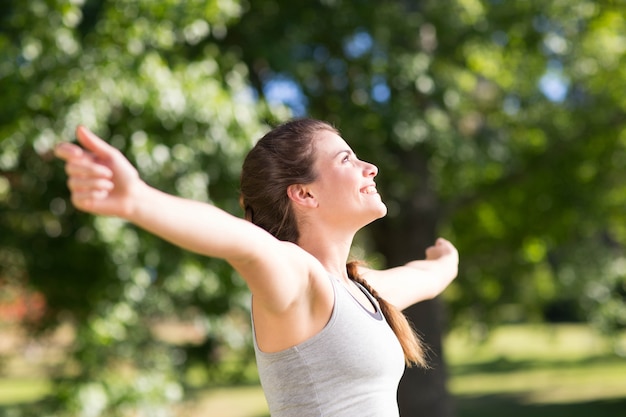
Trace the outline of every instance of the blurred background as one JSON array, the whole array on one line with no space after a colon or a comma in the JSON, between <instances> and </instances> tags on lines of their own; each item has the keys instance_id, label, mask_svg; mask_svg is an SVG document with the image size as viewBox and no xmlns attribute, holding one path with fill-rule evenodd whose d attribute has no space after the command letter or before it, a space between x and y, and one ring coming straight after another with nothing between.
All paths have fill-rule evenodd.
<instances>
[{"instance_id":1,"label":"blurred background","mask_svg":"<svg viewBox=\"0 0 626 417\"><path fill-rule=\"evenodd\" d=\"M461 253L460 276L440 297L406 311L431 349L432 370L407 370L398 393L402 417L539 416L626 416L626 2L619 0L426 0L422 1L270 0L3 0L0 6L0 416L139 417L268 417L256 373L250 336L249 297L241 280L224 262L187 253L116 219L91 217L72 209L61 164L53 158L52 149L58 141L73 140L76 124L85 124L128 155L147 182L167 192L212 203L238 216L238 175L244 154L270 126L295 116L310 116L334 123L360 157L379 166L378 186L390 214L359 234L353 255L385 268L424 256L424 250L440 234L455 243Z\"/></svg>"}]
</instances>

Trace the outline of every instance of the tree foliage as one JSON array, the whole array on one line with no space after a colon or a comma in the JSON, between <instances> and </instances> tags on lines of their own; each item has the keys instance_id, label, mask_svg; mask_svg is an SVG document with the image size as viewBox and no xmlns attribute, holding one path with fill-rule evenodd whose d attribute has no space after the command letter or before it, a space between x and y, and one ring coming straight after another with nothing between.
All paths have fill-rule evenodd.
<instances>
[{"instance_id":1,"label":"tree foliage","mask_svg":"<svg viewBox=\"0 0 626 417\"><path fill-rule=\"evenodd\" d=\"M377 179L390 212L386 219L373 225L371 246L385 257L384 263L392 267L420 255L439 233L447 236L458 245L461 253L461 276L445 294L454 323L482 330L485 322L553 320L589 320L613 331L624 327L626 316L624 300L626 273L623 269L623 197L623 162L624 101L621 96L624 62L623 2L535 2L465 1L385 2L374 7L368 2L301 2L292 5L271 1L255 2L226 39L236 48L243 43L242 56L252 70L253 84L264 86L271 100L274 84L296 84L298 96L304 97L306 111L335 123L361 156L378 164L382 171ZM439 347L436 310L427 306L410 313L429 345ZM405 412L447 416L450 411L430 409L422 403ZM408 396L414 399L438 382L419 380ZM259 33L269 34L277 42L267 42Z\"/></svg>"},{"instance_id":2,"label":"tree foliage","mask_svg":"<svg viewBox=\"0 0 626 417\"><path fill-rule=\"evenodd\" d=\"M84 2L18 1L7 4L2 23L3 66L0 81L4 99L0 127L2 142L0 162L2 173L0 254L4 260L1 273L2 281L19 280L44 293L48 305L43 330L63 319L76 323L77 333L70 370L62 369L55 386L64 415L125 415L133 410L154 416L164 403L179 400L186 382L185 373L200 360L210 364L221 360L220 345L247 351L247 328L240 329L236 318L247 311L247 298L242 284L222 261L198 258L113 218L96 218L76 212L69 202L61 164L53 160L51 149L56 142L73 139L73 130L78 123L89 126L128 155L147 182L168 192L213 203L237 213L237 184L242 155L264 130L264 118L281 117L279 107L273 113L259 104L247 84L247 68L215 43L242 12L237 2L210 2L90 1ZM187 345L170 345L154 335L155 323L174 317L195 323L204 340ZM215 321L228 312L232 318Z\"/></svg>"},{"instance_id":3,"label":"tree foliage","mask_svg":"<svg viewBox=\"0 0 626 417\"><path fill-rule=\"evenodd\" d=\"M104 1L7 0L0 21L0 213L0 281L4 285L29 285L45 294L48 308L43 325L53 325L62 319L75 322L79 333L72 354L80 369L57 385L64 409L74 415L125 415L133 410L154 416L159 405L179 399L190 371L197 363L221 361L222 344L249 350L249 343L236 328L238 314L246 314L246 297L243 285L224 263L191 255L117 220L78 214L68 202L61 165L51 158L52 145L71 138L76 124L86 124L127 154L149 183L178 195L210 202L238 214L237 185L241 157L269 123L304 113L334 122L360 156L380 166L379 187L389 207L388 219L376 223L359 242L383 256L378 263L392 265L417 257L438 233L451 238L461 251L461 276L445 294L455 325L564 318L587 320L613 332L626 325L625 191L626 118L625 5L623 1L559 0L549 2L465 0L394 1L276 0ZM203 341L188 346L172 345L153 335L155 322L173 316L197 322Z\"/></svg>"},{"instance_id":4,"label":"tree foliage","mask_svg":"<svg viewBox=\"0 0 626 417\"><path fill-rule=\"evenodd\" d=\"M307 2L290 5L274 1L255 2L226 38L252 69L252 83L267 88L279 82L296 84L308 112L336 123L360 154L380 165L382 188L391 212L381 234L388 237L396 224L406 227L424 217L454 238L462 250L462 276L448 296L459 321L544 319L553 302L581 301L581 315L594 312L583 307L594 285L606 286L603 293L623 297L623 284L609 278L604 267L623 256L623 196L624 110L624 2L559 1L548 4L534 2L466 1L387 2L370 8L368 2ZM407 241L388 242L378 238L374 246L389 256ZM585 250L595 262L580 259ZM269 43L260 33L278 41Z\"/></svg>"}]
</instances>

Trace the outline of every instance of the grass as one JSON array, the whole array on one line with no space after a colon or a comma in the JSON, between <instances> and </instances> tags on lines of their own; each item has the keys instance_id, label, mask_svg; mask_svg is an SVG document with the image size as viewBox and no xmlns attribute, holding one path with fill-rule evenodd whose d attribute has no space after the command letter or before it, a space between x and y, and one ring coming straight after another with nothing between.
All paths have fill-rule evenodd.
<instances>
[{"instance_id":1,"label":"grass","mask_svg":"<svg viewBox=\"0 0 626 417\"><path fill-rule=\"evenodd\" d=\"M177 415L181 417L204 417L208 416L231 417L269 417L268 409L262 389L257 385L251 386L225 387L202 390L194 394L190 400L180 411Z\"/></svg>"},{"instance_id":2,"label":"grass","mask_svg":"<svg viewBox=\"0 0 626 417\"><path fill-rule=\"evenodd\" d=\"M50 385L47 380L40 378L8 378L4 379L0 379L0 406L10 404L15 404L31 402L39 399L48 393L50 389Z\"/></svg>"},{"instance_id":3,"label":"grass","mask_svg":"<svg viewBox=\"0 0 626 417\"><path fill-rule=\"evenodd\" d=\"M626 413L626 400L613 399L588 401L572 403L553 403L530 404L526 403L523 397L509 394L494 394L488 395L456 398L457 416L462 417L499 417L504 415L508 417L586 417L590 416L597 417L624 417Z\"/></svg>"},{"instance_id":4,"label":"grass","mask_svg":"<svg viewBox=\"0 0 626 417\"><path fill-rule=\"evenodd\" d=\"M469 333L455 332L446 339L445 347L450 376L448 385L456 406L458 417L523 417L581 417L591 415L595 417L615 417L626 416L626 360L615 355L608 340L584 326L575 325L542 326L521 325L501 327L491 333L488 338L479 341ZM191 416L216 415L223 417L264 417L268 416L261 389L257 386L227 390L207 390L197 403L199 413ZM241 406L250 400L257 406L246 414L242 414Z\"/></svg>"},{"instance_id":5,"label":"grass","mask_svg":"<svg viewBox=\"0 0 626 417\"><path fill-rule=\"evenodd\" d=\"M490 333L489 337L480 339L467 332L454 332L445 340L446 358L449 368L449 388L455 402L458 417L519 417L531 415L535 417L581 417L591 415L595 417L615 417L626 416L626 359L613 354L613 347L608 340L584 326L574 325L542 326L520 325L501 327ZM197 390L180 409L178 415L188 417L214 416L227 417L269 417L261 387L254 386L222 387ZM45 380L22 377L10 379L0 379L0 415L3 405L39 399L49 388ZM626 345L626 334L620 341L623 352Z\"/></svg>"},{"instance_id":6,"label":"grass","mask_svg":"<svg viewBox=\"0 0 626 417\"><path fill-rule=\"evenodd\" d=\"M609 417L626 416L626 361L612 353L613 346L607 340L586 327L577 325L541 326L525 326L500 327L483 343L472 342L470 335L458 333L452 335L446 340L447 358L450 369L449 388L454 397L459 417L524 416L542 417L579 416Z\"/></svg>"}]
</instances>

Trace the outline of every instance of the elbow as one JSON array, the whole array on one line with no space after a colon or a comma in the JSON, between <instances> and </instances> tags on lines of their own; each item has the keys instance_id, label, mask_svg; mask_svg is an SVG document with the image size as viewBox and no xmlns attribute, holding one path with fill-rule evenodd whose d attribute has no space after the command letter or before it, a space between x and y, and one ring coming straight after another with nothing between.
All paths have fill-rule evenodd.
<instances>
[{"instance_id":1,"label":"elbow","mask_svg":"<svg viewBox=\"0 0 626 417\"><path fill-rule=\"evenodd\" d=\"M431 300L435 299L438 296L444 291L445 287L443 286L437 286L433 288L428 292L424 295L424 301Z\"/></svg>"},{"instance_id":2,"label":"elbow","mask_svg":"<svg viewBox=\"0 0 626 417\"><path fill-rule=\"evenodd\" d=\"M440 295L440 294L444 292L457 276L458 272L455 270L442 275L433 280L433 284L430 291L427 296L427 299L433 299Z\"/></svg>"}]
</instances>

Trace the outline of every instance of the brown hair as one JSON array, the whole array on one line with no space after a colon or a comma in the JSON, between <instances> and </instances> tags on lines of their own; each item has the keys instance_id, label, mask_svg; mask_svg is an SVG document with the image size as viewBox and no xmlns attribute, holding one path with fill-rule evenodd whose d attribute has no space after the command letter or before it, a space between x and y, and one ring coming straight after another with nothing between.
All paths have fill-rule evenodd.
<instances>
[{"instance_id":1,"label":"brown hair","mask_svg":"<svg viewBox=\"0 0 626 417\"><path fill-rule=\"evenodd\" d=\"M245 158L242 169L240 202L245 212L245 218L281 240L297 243L299 236L295 215L286 189L293 184L307 184L315 181L317 175L314 169L315 153L313 138L317 132L325 130L339 134L336 128L325 122L307 118L302 118L290 121L276 127L261 138ZM417 364L426 367L424 350L420 341L403 313L387 302L357 274L358 262L350 262L347 266L348 276L365 287L378 301L381 311L402 345L407 365Z\"/></svg>"},{"instance_id":2,"label":"brown hair","mask_svg":"<svg viewBox=\"0 0 626 417\"><path fill-rule=\"evenodd\" d=\"M425 368L429 368L426 358L426 353L423 344L404 314L393 305L389 303L377 293L377 291L366 282L358 273L358 269L359 261L352 261L347 264L347 270L349 278L363 286L376 299L385 318L399 340L403 350L407 366L418 365Z\"/></svg>"},{"instance_id":3,"label":"brown hair","mask_svg":"<svg viewBox=\"0 0 626 417\"><path fill-rule=\"evenodd\" d=\"M310 184L318 177L314 170L314 136L318 131L327 130L337 133L337 130L326 122L305 118L290 121L276 127L261 138L245 158L241 174L241 191L240 202L245 212L246 219L264 229L280 240L297 243L299 236L294 212L287 193L288 187L293 184Z\"/></svg>"}]
</instances>

